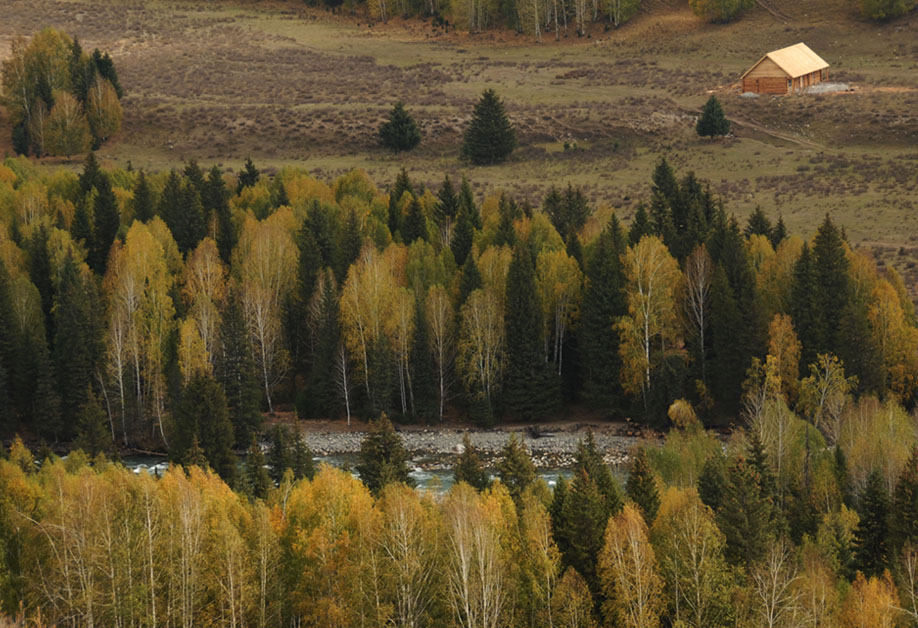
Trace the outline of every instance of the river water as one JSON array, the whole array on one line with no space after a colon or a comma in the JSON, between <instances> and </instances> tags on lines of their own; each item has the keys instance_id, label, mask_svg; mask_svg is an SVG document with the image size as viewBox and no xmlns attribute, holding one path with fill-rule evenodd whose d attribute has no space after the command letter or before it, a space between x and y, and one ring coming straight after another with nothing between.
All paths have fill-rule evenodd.
<instances>
[{"instance_id":1,"label":"river water","mask_svg":"<svg viewBox=\"0 0 918 628\"><path fill-rule=\"evenodd\" d=\"M444 494L454 484L452 464L454 458L450 456L419 455L411 460L412 471L410 475L418 488ZM164 457L136 454L122 456L122 463L136 473L145 472L160 476L168 467L170 462ZM353 471L358 459L357 454L336 454L332 455L313 457L316 466L323 463ZM554 487L560 474L568 479L572 476L571 468L537 468L537 475L546 481L549 486ZM496 468L486 468L493 478L496 477Z\"/></svg>"}]
</instances>

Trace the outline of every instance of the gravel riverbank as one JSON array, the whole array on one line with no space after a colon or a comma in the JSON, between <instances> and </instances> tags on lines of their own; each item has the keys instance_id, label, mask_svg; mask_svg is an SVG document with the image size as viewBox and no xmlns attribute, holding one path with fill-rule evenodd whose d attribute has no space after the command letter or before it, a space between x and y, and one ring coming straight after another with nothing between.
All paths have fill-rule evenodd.
<instances>
[{"instance_id":1,"label":"gravel riverbank","mask_svg":"<svg viewBox=\"0 0 918 628\"><path fill-rule=\"evenodd\" d=\"M511 435L516 433L530 452L537 467L566 467L572 464L578 443L586 434L588 429L593 429L595 440L607 463L613 465L621 465L628 460L628 451L641 439L633 433L618 425L587 426L575 424L561 427L548 427L535 429L524 427L498 428L494 429L424 428L411 427L398 430L407 449L413 457L448 457L461 453L463 437L467 432L473 445L480 453L485 462L493 462ZM359 453L361 441L367 436L365 431L324 430L320 428L304 428L303 438L317 457Z\"/></svg>"}]
</instances>

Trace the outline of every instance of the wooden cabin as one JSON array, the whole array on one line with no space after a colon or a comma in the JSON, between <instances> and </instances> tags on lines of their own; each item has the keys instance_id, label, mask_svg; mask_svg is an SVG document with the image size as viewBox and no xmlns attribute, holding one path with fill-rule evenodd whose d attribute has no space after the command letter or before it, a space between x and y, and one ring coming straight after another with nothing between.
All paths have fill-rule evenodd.
<instances>
[{"instance_id":1,"label":"wooden cabin","mask_svg":"<svg viewBox=\"0 0 918 628\"><path fill-rule=\"evenodd\" d=\"M768 53L763 57L742 76L742 91L762 94L783 94L792 93L827 80L829 76L828 70L829 64L803 43L798 44Z\"/></svg>"}]
</instances>

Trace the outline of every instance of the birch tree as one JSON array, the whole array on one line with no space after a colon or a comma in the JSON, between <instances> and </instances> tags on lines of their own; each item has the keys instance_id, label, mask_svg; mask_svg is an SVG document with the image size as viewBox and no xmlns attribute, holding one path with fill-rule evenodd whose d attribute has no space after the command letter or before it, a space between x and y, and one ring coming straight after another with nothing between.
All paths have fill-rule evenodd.
<instances>
[{"instance_id":1,"label":"birch tree","mask_svg":"<svg viewBox=\"0 0 918 628\"><path fill-rule=\"evenodd\" d=\"M449 399L449 393L453 378L453 363L455 355L455 328L454 309L446 289L440 285L433 285L428 290L426 300L425 315L429 333L430 350L434 358L437 372L438 396L438 417L443 421L445 407Z\"/></svg>"}]
</instances>

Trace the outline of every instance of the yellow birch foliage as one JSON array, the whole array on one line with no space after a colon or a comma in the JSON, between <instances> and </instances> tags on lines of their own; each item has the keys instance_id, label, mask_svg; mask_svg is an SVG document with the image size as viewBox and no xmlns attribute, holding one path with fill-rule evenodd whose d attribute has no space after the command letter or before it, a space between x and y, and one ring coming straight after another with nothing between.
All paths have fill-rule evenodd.
<instances>
[{"instance_id":1,"label":"yellow birch foliage","mask_svg":"<svg viewBox=\"0 0 918 628\"><path fill-rule=\"evenodd\" d=\"M786 314L776 314L769 325L769 333L768 356L766 360L766 386L776 395L780 395L789 405L793 405L797 399L799 380L799 368L801 345L794 330L790 316Z\"/></svg>"},{"instance_id":2,"label":"yellow birch foliage","mask_svg":"<svg viewBox=\"0 0 918 628\"><path fill-rule=\"evenodd\" d=\"M866 578L859 571L845 599L840 616L840 628L896 628L900 614L898 597L895 586L888 572L881 577Z\"/></svg>"},{"instance_id":3,"label":"yellow birch foliage","mask_svg":"<svg viewBox=\"0 0 918 628\"><path fill-rule=\"evenodd\" d=\"M663 603L661 578L658 574L654 551L648 539L648 530L638 508L630 503L625 505L623 511L609 521L605 534L604 546L598 558L598 568L601 585L607 601L603 608L608 623L625 628L656 628L659 624Z\"/></svg>"}]
</instances>

